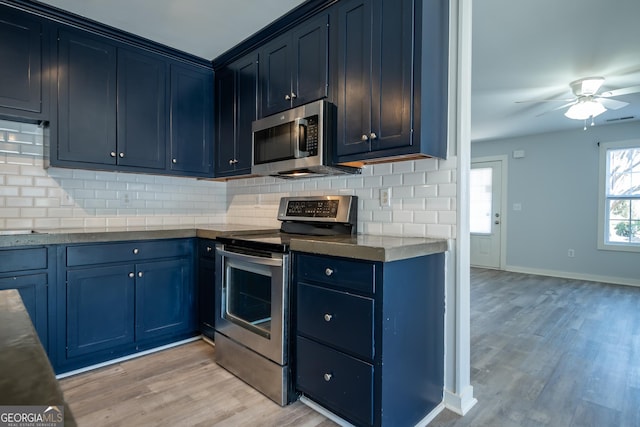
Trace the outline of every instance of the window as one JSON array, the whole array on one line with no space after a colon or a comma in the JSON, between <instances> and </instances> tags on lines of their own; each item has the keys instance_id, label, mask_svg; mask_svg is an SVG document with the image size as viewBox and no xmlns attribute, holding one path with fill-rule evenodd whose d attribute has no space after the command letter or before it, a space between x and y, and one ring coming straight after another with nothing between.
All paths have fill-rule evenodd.
<instances>
[{"instance_id":1,"label":"window","mask_svg":"<svg viewBox=\"0 0 640 427\"><path fill-rule=\"evenodd\" d=\"M609 142L600 144L600 190L599 223L601 232L598 244L599 249L634 251L640 252L640 141Z\"/></svg>"},{"instance_id":2,"label":"window","mask_svg":"<svg viewBox=\"0 0 640 427\"><path fill-rule=\"evenodd\" d=\"M489 167L487 168L473 168L470 172L470 232L480 234L490 234L492 229L492 195L493 169Z\"/></svg>"}]
</instances>

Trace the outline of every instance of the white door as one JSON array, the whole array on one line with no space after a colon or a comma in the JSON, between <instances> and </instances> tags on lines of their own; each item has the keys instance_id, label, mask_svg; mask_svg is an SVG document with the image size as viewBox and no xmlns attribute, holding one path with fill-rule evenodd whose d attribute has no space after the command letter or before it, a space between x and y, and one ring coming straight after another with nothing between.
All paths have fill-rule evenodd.
<instances>
[{"instance_id":1,"label":"white door","mask_svg":"<svg viewBox=\"0 0 640 427\"><path fill-rule=\"evenodd\" d=\"M481 162L472 162L470 177L470 248L471 252L470 257L471 265L480 267L502 269L501 260L502 193L502 161L483 161Z\"/></svg>"}]
</instances>

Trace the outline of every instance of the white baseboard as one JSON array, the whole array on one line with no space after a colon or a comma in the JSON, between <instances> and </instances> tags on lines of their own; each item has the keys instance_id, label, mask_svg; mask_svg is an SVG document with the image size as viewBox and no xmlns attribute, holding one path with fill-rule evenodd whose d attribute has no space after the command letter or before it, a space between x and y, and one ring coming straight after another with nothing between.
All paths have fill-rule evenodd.
<instances>
[{"instance_id":1,"label":"white baseboard","mask_svg":"<svg viewBox=\"0 0 640 427\"><path fill-rule=\"evenodd\" d=\"M439 415L445 408L444 402L442 402L437 406L425 417L417 423L415 427L425 427Z\"/></svg>"},{"instance_id":2,"label":"white baseboard","mask_svg":"<svg viewBox=\"0 0 640 427\"><path fill-rule=\"evenodd\" d=\"M115 364L136 358L185 344L199 340L203 337L200 336L190 338L165 345L129 355L96 364L75 370L56 375L56 379L61 379L86 372L96 369Z\"/></svg>"},{"instance_id":3,"label":"white baseboard","mask_svg":"<svg viewBox=\"0 0 640 427\"><path fill-rule=\"evenodd\" d=\"M446 408L461 416L464 416L477 403L477 399L473 397L473 387L469 385L459 394L455 394L446 390L445 389L444 396L444 404Z\"/></svg>"},{"instance_id":4,"label":"white baseboard","mask_svg":"<svg viewBox=\"0 0 640 427\"><path fill-rule=\"evenodd\" d=\"M640 287L640 280L628 278L611 276L605 276L562 271L544 269L540 269L527 267L509 265L505 267L505 271L528 274L556 277L569 279L589 281L622 285Z\"/></svg>"}]
</instances>

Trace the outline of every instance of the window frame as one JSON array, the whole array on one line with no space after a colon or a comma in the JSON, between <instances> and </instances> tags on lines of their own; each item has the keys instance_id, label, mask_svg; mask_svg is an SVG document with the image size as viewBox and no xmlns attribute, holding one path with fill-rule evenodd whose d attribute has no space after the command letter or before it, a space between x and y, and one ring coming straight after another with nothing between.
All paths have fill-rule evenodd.
<instances>
[{"instance_id":1,"label":"window frame","mask_svg":"<svg viewBox=\"0 0 640 427\"><path fill-rule=\"evenodd\" d=\"M599 167L598 180L599 184L598 201L598 241L597 248L600 250L623 251L628 252L640 252L640 243L615 243L607 242L607 236L609 224L608 211L607 207L609 198L607 194L608 179L607 166L608 150L615 150L635 148L640 149L640 139L632 139L634 140L614 141L599 143ZM618 197L609 197L615 199Z\"/></svg>"}]
</instances>

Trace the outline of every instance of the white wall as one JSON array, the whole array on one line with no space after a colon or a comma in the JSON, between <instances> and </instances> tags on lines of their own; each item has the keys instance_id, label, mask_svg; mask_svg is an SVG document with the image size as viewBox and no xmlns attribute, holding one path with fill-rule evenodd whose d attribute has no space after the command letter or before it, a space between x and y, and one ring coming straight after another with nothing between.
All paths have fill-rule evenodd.
<instances>
[{"instance_id":1,"label":"white wall","mask_svg":"<svg viewBox=\"0 0 640 427\"><path fill-rule=\"evenodd\" d=\"M622 140L636 138L640 135L640 121L610 125L596 125L583 132L581 123L576 121L576 130L529 136L517 138L472 143L472 158L499 155L508 155L506 269L510 270L617 283L640 285L639 253L597 250L598 230L597 226L598 206L598 166L599 150L596 142ZM525 158L514 159L511 153L515 150L525 150ZM522 205L522 211L513 211L514 202ZM575 249L575 258L568 258L568 249Z\"/></svg>"},{"instance_id":2,"label":"white wall","mask_svg":"<svg viewBox=\"0 0 640 427\"><path fill-rule=\"evenodd\" d=\"M43 140L42 129L34 125L17 123L0 120L0 229L37 229L139 225L191 225L216 222L224 222L226 210L226 188L224 183L200 181L195 179L125 173L103 172L54 168L43 170Z\"/></svg>"}]
</instances>

